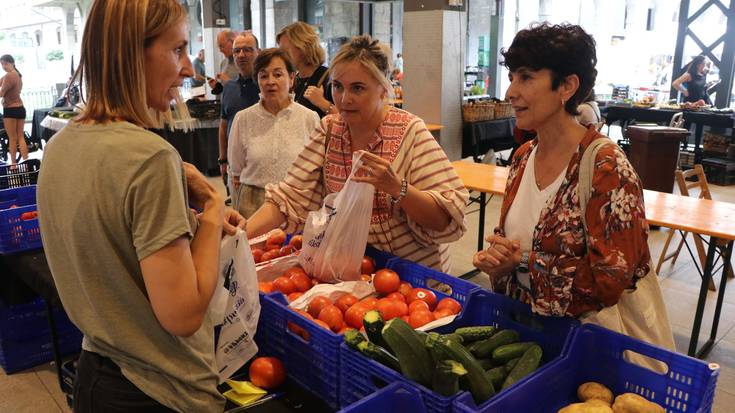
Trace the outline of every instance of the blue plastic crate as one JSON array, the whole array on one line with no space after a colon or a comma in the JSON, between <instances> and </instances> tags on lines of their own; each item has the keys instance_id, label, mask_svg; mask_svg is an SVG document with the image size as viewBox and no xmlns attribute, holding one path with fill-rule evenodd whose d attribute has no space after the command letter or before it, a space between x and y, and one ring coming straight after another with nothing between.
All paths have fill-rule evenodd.
<instances>
[{"instance_id":1,"label":"blue plastic crate","mask_svg":"<svg viewBox=\"0 0 735 413\"><path fill-rule=\"evenodd\" d=\"M43 337L38 337L31 339L18 341L7 339L0 339L0 367L8 374L24 370L49 361L53 360L53 353L50 335ZM77 353L81 351L82 333L75 329L58 334L59 350L62 356Z\"/></svg>"},{"instance_id":2,"label":"blue plastic crate","mask_svg":"<svg viewBox=\"0 0 735 413\"><path fill-rule=\"evenodd\" d=\"M396 258L389 261L387 267L395 271L403 281L409 282L414 288L418 287L428 289L433 291L437 297L437 302L442 298L450 296L462 304L465 303L472 292L480 289L476 284L400 258Z\"/></svg>"},{"instance_id":3,"label":"blue plastic crate","mask_svg":"<svg viewBox=\"0 0 735 413\"><path fill-rule=\"evenodd\" d=\"M14 205L17 207L32 205L36 205L36 185L0 190L0 210L8 209Z\"/></svg>"},{"instance_id":4,"label":"blue plastic crate","mask_svg":"<svg viewBox=\"0 0 735 413\"><path fill-rule=\"evenodd\" d=\"M494 399L479 412L521 411L530 413L555 411L571 403L578 402L576 388L584 382L593 381L606 385L616 396L628 392L636 393L662 406L669 412L707 413L711 411L720 366L666 350L594 325L585 324L576 331L566 356L555 362L546 369ZM668 373L661 374L627 361L622 357L626 349L665 363L668 367ZM458 412L476 412L465 399L457 399Z\"/></svg>"},{"instance_id":5,"label":"blue plastic crate","mask_svg":"<svg viewBox=\"0 0 735 413\"><path fill-rule=\"evenodd\" d=\"M512 328L519 332L522 341L535 341L544 349L543 364L537 373L549 367L551 362L563 355L578 324L577 320L536 316L532 314L529 306L505 296L488 292L480 289L471 292L461 314L451 323L433 330L440 333L454 332L458 327L491 325L503 329ZM411 381L399 373L373 360L367 358L343 344L340 350L340 359L342 364L340 398L342 405L348 405L376 391L389 383L400 381L410 384L419 390L427 413L453 412L456 398L468 397L471 402L472 396L465 392L461 392L454 396L444 397L421 385ZM498 394L510 391L514 386Z\"/></svg>"},{"instance_id":6,"label":"blue plastic crate","mask_svg":"<svg viewBox=\"0 0 735 413\"><path fill-rule=\"evenodd\" d=\"M8 306L0 301L0 339L19 341L40 337L49 337L50 331L46 306L42 298L37 298L29 302L15 305ZM62 308L53 308L54 321L57 329L61 333L72 330L76 330L76 328L71 322Z\"/></svg>"},{"instance_id":7,"label":"blue plastic crate","mask_svg":"<svg viewBox=\"0 0 735 413\"><path fill-rule=\"evenodd\" d=\"M42 247L41 238L41 231L38 227L38 218L27 220L20 219L24 212L32 212L36 210L36 203L20 205L16 208L0 209L0 254L9 254L15 252L36 249ZM31 199L35 200L36 185L29 187L33 189L19 188L10 189L3 191L8 206L16 204L16 201L27 202ZM28 194L32 191L33 195Z\"/></svg>"},{"instance_id":8,"label":"blue plastic crate","mask_svg":"<svg viewBox=\"0 0 735 413\"><path fill-rule=\"evenodd\" d=\"M425 413L418 391L412 387L402 382L396 382L357 402L342 409L337 413L387 413L391 412L402 413Z\"/></svg>"}]
</instances>

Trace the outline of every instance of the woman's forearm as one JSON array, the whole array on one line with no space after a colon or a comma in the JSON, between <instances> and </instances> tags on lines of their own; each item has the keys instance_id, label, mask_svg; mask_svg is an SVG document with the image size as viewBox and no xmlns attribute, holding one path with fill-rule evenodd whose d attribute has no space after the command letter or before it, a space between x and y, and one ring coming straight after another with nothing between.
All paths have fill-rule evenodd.
<instances>
[{"instance_id":1,"label":"woman's forearm","mask_svg":"<svg viewBox=\"0 0 735 413\"><path fill-rule=\"evenodd\" d=\"M197 287L199 299L199 304L206 308L208 305L215 288L217 279L219 272L219 259L220 243L224 218L224 202L218 196L206 205L204 210L200 216L196 233L191 242L191 254L197 277Z\"/></svg>"},{"instance_id":2,"label":"woman's forearm","mask_svg":"<svg viewBox=\"0 0 735 413\"><path fill-rule=\"evenodd\" d=\"M399 204L400 208L414 221L425 228L437 231L443 230L450 224L451 220L449 215L431 195L408 184L406 196Z\"/></svg>"},{"instance_id":3,"label":"woman's forearm","mask_svg":"<svg viewBox=\"0 0 735 413\"><path fill-rule=\"evenodd\" d=\"M280 227L286 220L286 216L281 212L276 204L267 201L247 220L247 233L249 238L253 238L263 234L273 229Z\"/></svg>"}]
</instances>

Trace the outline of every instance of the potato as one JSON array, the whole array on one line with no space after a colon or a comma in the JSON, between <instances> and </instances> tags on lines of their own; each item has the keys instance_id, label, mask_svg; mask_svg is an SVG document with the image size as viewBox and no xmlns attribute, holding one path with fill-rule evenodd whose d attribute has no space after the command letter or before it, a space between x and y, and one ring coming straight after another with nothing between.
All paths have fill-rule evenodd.
<instances>
[{"instance_id":1,"label":"potato","mask_svg":"<svg viewBox=\"0 0 735 413\"><path fill-rule=\"evenodd\" d=\"M598 400L593 400L583 403L577 403L571 404L559 410L558 413L613 413L613 410L607 404L602 401Z\"/></svg>"},{"instance_id":2,"label":"potato","mask_svg":"<svg viewBox=\"0 0 735 413\"><path fill-rule=\"evenodd\" d=\"M650 401L639 395L632 393L625 393L616 397L612 408L615 413L665 413L665 409L657 404Z\"/></svg>"},{"instance_id":3,"label":"potato","mask_svg":"<svg viewBox=\"0 0 735 413\"><path fill-rule=\"evenodd\" d=\"M590 400L595 399L601 400L607 403L608 406L612 404L613 400L613 395L611 391L605 386L599 383L595 382L586 382L579 386L577 390L577 395L579 399L583 402Z\"/></svg>"}]
</instances>

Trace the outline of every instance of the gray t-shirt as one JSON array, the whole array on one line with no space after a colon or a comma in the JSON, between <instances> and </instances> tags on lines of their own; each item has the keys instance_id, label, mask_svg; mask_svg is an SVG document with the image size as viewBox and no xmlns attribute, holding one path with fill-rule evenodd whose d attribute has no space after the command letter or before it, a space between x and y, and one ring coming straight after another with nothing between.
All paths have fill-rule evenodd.
<instances>
[{"instance_id":1,"label":"gray t-shirt","mask_svg":"<svg viewBox=\"0 0 735 413\"><path fill-rule=\"evenodd\" d=\"M214 358L213 326L207 320L192 337L177 337L165 331L156 318L147 295L139 261L157 251L179 237L192 235L185 179L181 158L173 147L158 136L126 121L103 125L78 125L71 123L55 135L44 151L43 167L39 177L37 198L44 249L59 295L70 318L84 334L83 348L110 358L120 367L123 375L149 396L172 409L184 412L211 412L224 410L224 400L216 390L217 376Z\"/></svg>"}]
</instances>

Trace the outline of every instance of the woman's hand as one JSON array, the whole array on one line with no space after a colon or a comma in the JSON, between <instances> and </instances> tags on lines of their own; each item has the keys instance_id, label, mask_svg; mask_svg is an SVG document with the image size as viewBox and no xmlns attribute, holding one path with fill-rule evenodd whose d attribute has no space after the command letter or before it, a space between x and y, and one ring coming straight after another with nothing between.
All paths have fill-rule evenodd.
<instances>
[{"instance_id":1,"label":"woman's hand","mask_svg":"<svg viewBox=\"0 0 735 413\"><path fill-rule=\"evenodd\" d=\"M372 184L376 189L385 192L395 199L399 196L401 188L401 180L392 169L389 161L367 151L362 151L361 159L362 163L361 167L355 174L354 181L368 183Z\"/></svg>"},{"instance_id":2,"label":"woman's hand","mask_svg":"<svg viewBox=\"0 0 735 413\"><path fill-rule=\"evenodd\" d=\"M225 234L230 235L234 235L237 231L237 229L245 230L247 221L240 213L230 207L226 207L224 214L224 221L223 230Z\"/></svg>"},{"instance_id":3,"label":"woman's hand","mask_svg":"<svg viewBox=\"0 0 735 413\"><path fill-rule=\"evenodd\" d=\"M304 97L310 102L314 105L320 108L328 107L331 103L325 99L324 94L324 90L322 86L317 87L313 86L308 86L304 93Z\"/></svg>"},{"instance_id":4,"label":"woman's hand","mask_svg":"<svg viewBox=\"0 0 735 413\"><path fill-rule=\"evenodd\" d=\"M200 210L205 208L205 204L211 201L221 200L221 198L214 187L210 184L204 176L198 171L196 167L191 164L184 162L183 165L185 173L189 198L189 202Z\"/></svg>"},{"instance_id":5,"label":"woman's hand","mask_svg":"<svg viewBox=\"0 0 735 413\"><path fill-rule=\"evenodd\" d=\"M490 244L488 248L477 252L473 257L473 265L493 278L497 278L507 275L514 270L519 265L521 258L520 246L518 241L513 241L498 235L486 236L486 241Z\"/></svg>"}]
</instances>

